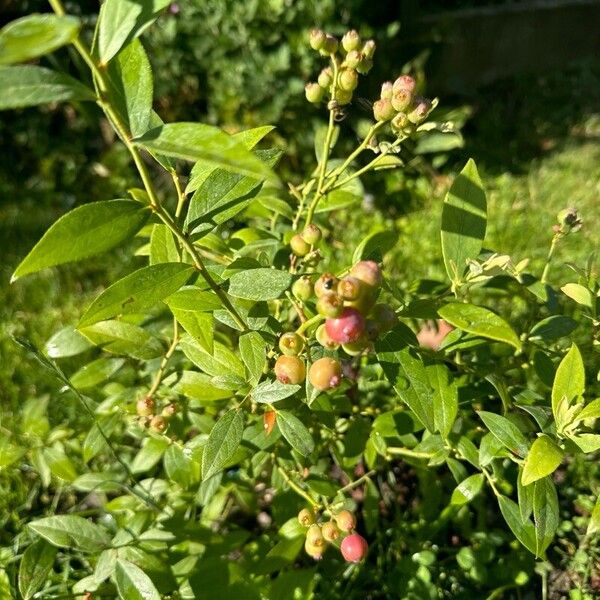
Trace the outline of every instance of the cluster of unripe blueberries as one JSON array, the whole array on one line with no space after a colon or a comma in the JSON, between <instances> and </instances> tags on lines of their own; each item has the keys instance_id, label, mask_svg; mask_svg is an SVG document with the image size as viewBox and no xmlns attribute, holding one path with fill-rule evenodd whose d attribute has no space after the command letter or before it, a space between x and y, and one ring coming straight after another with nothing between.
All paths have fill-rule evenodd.
<instances>
[{"instance_id":1,"label":"cluster of unripe blueberries","mask_svg":"<svg viewBox=\"0 0 600 600\"><path fill-rule=\"evenodd\" d=\"M410 133L414 127L425 120L433 107L432 101L415 94L416 80L411 75L401 75L394 82L388 81L383 83L379 99L373 103L373 112L375 120L379 122L389 121L393 130L396 134L403 133Z\"/></svg>"},{"instance_id":2,"label":"cluster of unripe blueberries","mask_svg":"<svg viewBox=\"0 0 600 600\"><path fill-rule=\"evenodd\" d=\"M305 543L305 550L307 554L316 560L320 560L329 543L339 548L344 559L349 562L356 563L362 561L366 555L368 548L367 541L359 534L355 532L356 520L353 514L347 510L343 510L333 515L332 519L319 525L316 514L308 509L302 509L298 515L298 520L301 525L307 528Z\"/></svg>"},{"instance_id":3,"label":"cluster of unripe blueberries","mask_svg":"<svg viewBox=\"0 0 600 600\"><path fill-rule=\"evenodd\" d=\"M168 421L176 414L177 408L175 404L171 403L164 406L160 414L156 414L156 408L154 399L150 395L139 399L136 403L136 411L139 418L139 425L144 428L149 428L157 433L161 433L165 431L168 425Z\"/></svg>"},{"instance_id":4,"label":"cluster of unripe blueberries","mask_svg":"<svg viewBox=\"0 0 600 600\"><path fill-rule=\"evenodd\" d=\"M358 33L354 30L349 31L339 40L335 37L318 29L314 29L310 31L309 40L311 47L325 56L330 56L335 62L336 68L328 67L323 69L319 75L317 82L311 82L305 85L306 98L309 102L317 104L321 102L329 91L331 101L335 101L340 105L347 105L352 99L353 93L358 84L358 74L367 75L373 64L372 60L375 50L375 44L374 40L368 40L363 43Z\"/></svg>"},{"instance_id":5,"label":"cluster of unripe blueberries","mask_svg":"<svg viewBox=\"0 0 600 600\"><path fill-rule=\"evenodd\" d=\"M377 337L393 328L397 322L397 317L391 305L377 302L382 282L382 274L379 265L375 261L363 260L353 265L346 274L340 277L328 272L320 274L313 284L314 275L306 274L297 279L292 286L292 294L306 309L317 313L313 319L325 321L316 328L315 339L321 346L330 351L341 349L349 356L357 356L369 351ZM305 360L301 357L308 343L300 327L297 331L284 333L279 339L279 348L282 354L276 361L274 368L277 379L284 384L301 384L306 378ZM319 391L324 391L337 387L342 381L342 367L340 361L328 355L312 362L308 371L308 378L312 386ZM314 251L314 246L321 240L321 231L314 223L291 239L292 250L298 257Z\"/></svg>"}]
</instances>

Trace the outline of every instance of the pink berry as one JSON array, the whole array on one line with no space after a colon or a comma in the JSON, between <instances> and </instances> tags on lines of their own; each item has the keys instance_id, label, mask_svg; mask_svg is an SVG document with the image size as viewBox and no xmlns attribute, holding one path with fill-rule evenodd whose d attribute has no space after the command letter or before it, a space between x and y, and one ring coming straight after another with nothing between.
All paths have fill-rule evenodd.
<instances>
[{"instance_id":1,"label":"pink berry","mask_svg":"<svg viewBox=\"0 0 600 600\"><path fill-rule=\"evenodd\" d=\"M333 341L344 344L357 341L361 336L365 329L365 320L362 314L354 308L346 307L339 318L327 318L325 325L326 332Z\"/></svg>"},{"instance_id":2,"label":"pink berry","mask_svg":"<svg viewBox=\"0 0 600 600\"><path fill-rule=\"evenodd\" d=\"M346 561L356 563L362 561L366 554L368 549L368 543L360 534L355 533L345 537L341 544L341 551L342 555Z\"/></svg>"}]
</instances>

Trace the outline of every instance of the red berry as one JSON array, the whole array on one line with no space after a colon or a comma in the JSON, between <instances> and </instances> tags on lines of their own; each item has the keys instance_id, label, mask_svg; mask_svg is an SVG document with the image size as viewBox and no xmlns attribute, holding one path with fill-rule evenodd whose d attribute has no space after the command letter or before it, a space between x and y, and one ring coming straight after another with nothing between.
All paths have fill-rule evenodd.
<instances>
[{"instance_id":1,"label":"red berry","mask_svg":"<svg viewBox=\"0 0 600 600\"><path fill-rule=\"evenodd\" d=\"M342 555L346 561L356 563L364 559L368 549L368 542L360 535L355 533L345 537L341 544L341 551Z\"/></svg>"},{"instance_id":2,"label":"red berry","mask_svg":"<svg viewBox=\"0 0 600 600\"><path fill-rule=\"evenodd\" d=\"M324 391L336 387L341 383L342 371L340 363L336 360L328 357L323 357L312 364L309 370L309 381L313 387L320 391Z\"/></svg>"},{"instance_id":3,"label":"red berry","mask_svg":"<svg viewBox=\"0 0 600 600\"><path fill-rule=\"evenodd\" d=\"M365 319L359 311L353 308L347 307L343 311L340 317L336 318L328 318L325 323L326 331L329 336L333 341L344 344L357 341L361 336L365 329Z\"/></svg>"},{"instance_id":4,"label":"red berry","mask_svg":"<svg viewBox=\"0 0 600 600\"><path fill-rule=\"evenodd\" d=\"M280 382L286 384L298 384L303 382L305 378L305 366L302 360L295 356L284 356L279 357L276 362L274 367L275 375Z\"/></svg>"}]
</instances>

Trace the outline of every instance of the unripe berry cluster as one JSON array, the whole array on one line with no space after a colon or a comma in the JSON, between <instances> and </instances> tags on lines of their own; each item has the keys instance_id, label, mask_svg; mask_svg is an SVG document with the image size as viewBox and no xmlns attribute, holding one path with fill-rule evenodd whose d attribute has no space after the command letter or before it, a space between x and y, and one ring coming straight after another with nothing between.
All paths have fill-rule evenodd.
<instances>
[{"instance_id":1,"label":"unripe berry cluster","mask_svg":"<svg viewBox=\"0 0 600 600\"><path fill-rule=\"evenodd\" d=\"M158 433L164 432L167 428L169 419L176 414L177 408L175 404L171 403L164 406L160 414L156 412L155 402L152 397L147 396L136 401L136 411L139 418L139 423L141 427L150 429Z\"/></svg>"},{"instance_id":2,"label":"unripe berry cluster","mask_svg":"<svg viewBox=\"0 0 600 600\"><path fill-rule=\"evenodd\" d=\"M327 272L320 275L313 284L310 274L300 277L292 287L292 294L304 305L314 299L316 311L325 321L315 331L316 341L327 350L334 351L340 348L349 356L357 356L370 350L375 339L395 326L398 318L390 305L377 302L382 280L381 268L375 261L360 261L351 267L347 275L340 278ZM307 347L306 339L296 331L282 334L278 346L282 354L275 363L275 375L280 382L288 384L298 384L303 382L306 376L305 362L300 356ZM311 384L317 391L327 391L338 386L342 379L342 366L338 359L326 356L312 362L308 370L308 377Z\"/></svg>"},{"instance_id":3,"label":"unripe berry cluster","mask_svg":"<svg viewBox=\"0 0 600 600\"><path fill-rule=\"evenodd\" d=\"M373 40L368 40L363 43L358 33L354 30L347 31L340 41L335 37L318 29L313 29L309 35L310 46L325 56L330 56L333 65L321 71L316 82L310 82L306 84L305 89L306 97L309 102L317 104L324 100L327 95L329 100L341 105L350 103L354 91L358 84L358 74L365 75L370 71L373 63L372 59L375 51L375 44Z\"/></svg>"},{"instance_id":4,"label":"unripe berry cluster","mask_svg":"<svg viewBox=\"0 0 600 600\"><path fill-rule=\"evenodd\" d=\"M365 539L354 531L356 524L356 520L353 514L347 510L343 510L336 514L328 521L322 521L319 515L308 509L302 509L298 515L298 520L302 526L307 528L305 543L305 550L307 554L316 560L320 560L329 544L339 547L345 560L349 562L359 562L363 560L368 550L368 545Z\"/></svg>"},{"instance_id":5,"label":"unripe berry cluster","mask_svg":"<svg viewBox=\"0 0 600 600\"><path fill-rule=\"evenodd\" d=\"M380 97L373 105L373 112L375 120L379 122L390 121L392 129L397 135L402 133L406 134L411 133L415 126L420 124L426 119L433 107L432 101L415 94L416 83L415 79L408 75L401 75L393 82L383 82Z\"/></svg>"},{"instance_id":6,"label":"unripe berry cluster","mask_svg":"<svg viewBox=\"0 0 600 600\"><path fill-rule=\"evenodd\" d=\"M308 224L301 233L293 235L289 243L293 254L298 257L303 258L306 264L316 264L321 257L317 248L322 238L322 231L316 224Z\"/></svg>"}]
</instances>

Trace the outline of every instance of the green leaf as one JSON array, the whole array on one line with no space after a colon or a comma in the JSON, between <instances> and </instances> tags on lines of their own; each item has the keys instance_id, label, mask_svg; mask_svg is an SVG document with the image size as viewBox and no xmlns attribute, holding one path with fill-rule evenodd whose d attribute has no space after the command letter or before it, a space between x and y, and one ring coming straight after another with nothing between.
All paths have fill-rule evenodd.
<instances>
[{"instance_id":1,"label":"green leaf","mask_svg":"<svg viewBox=\"0 0 600 600\"><path fill-rule=\"evenodd\" d=\"M266 268L258 268L235 273L230 279L229 293L233 296L240 298L251 300L269 300L278 298L288 289L292 281L292 277L289 272Z\"/></svg>"},{"instance_id":2,"label":"green leaf","mask_svg":"<svg viewBox=\"0 0 600 600\"><path fill-rule=\"evenodd\" d=\"M139 136L146 132L150 127L152 111L153 91L153 79L151 66L143 46L139 40L135 40L121 51L116 60L111 63L108 71L110 84L109 93L117 110L132 136Z\"/></svg>"},{"instance_id":3,"label":"green leaf","mask_svg":"<svg viewBox=\"0 0 600 600\"><path fill-rule=\"evenodd\" d=\"M357 176L342 186L328 193L321 200L317 206L316 213L323 213L348 207L355 204L360 204L364 197L364 188L359 178ZM339 178L340 182L353 175L354 171L349 168L342 172ZM339 166L335 160L328 163L331 167Z\"/></svg>"},{"instance_id":4,"label":"green leaf","mask_svg":"<svg viewBox=\"0 0 600 600\"><path fill-rule=\"evenodd\" d=\"M123 419L120 413L113 413L101 416L94 424L88 433L84 441L83 448L83 460L87 463L95 456L106 448L108 448L106 441L100 430L109 438Z\"/></svg>"},{"instance_id":5,"label":"green leaf","mask_svg":"<svg viewBox=\"0 0 600 600\"><path fill-rule=\"evenodd\" d=\"M238 409L228 411L216 422L211 431L202 456L202 479L205 480L221 470L227 462L231 459L238 447L242 439L244 424L244 415L242 411Z\"/></svg>"},{"instance_id":6,"label":"green leaf","mask_svg":"<svg viewBox=\"0 0 600 600\"><path fill-rule=\"evenodd\" d=\"M107 319L123 314L141 312L167 297L171 295L186 283L194 271L192 266L181 263L163 263L142 268L121 279L109 287L96 298L88 308L80 320L78 328L86 327L99 321Z\"/></svg>"},{"instance_id":7,"label":"green leaf","mask_svg":"<svg viewBox=\"0 0 600 600\"><path fill-rule=\"evenodd\" d=\"M504 342L513 346L519 351L521 348L521 343L518 336L506 321L496 314L485 308L471 304L452 302L441 307L438 311L439 316L455 327L464 331L493 340Z\"/></svg>"},{"instance_id":8,"label":"green leaf","mask_svg":"<svg viewBox=\"0 0 600 600\"><path fill-rule=\"evenodd\" d=\"M482 489L484 478L483 474L478 473L468 477L459 484L454 490L451 497L450 504L455 505L463 505L470 502Z\"/></svg>"},{"instance_id":9,"label":"green leaf","mask_svg":"<svg viewBox=\"0 0 600 600\"><path fill-rule=\"evenodd\" d=\"M193 287L187 287L168 297L165 301L171 310L174 316L192 338L194 338L203 349L212 354L214 341L214 318L210 312L205 312L206 305L213 307L209 310L222 307L220 301L214 292L206 292Z\"/></svg>"},{"instance_id":10,"label":"green leaf","mask_svg":"<svg viewBox=\"0 0 600 600\"><path fill-rule=\"evenodd\" d=\"M164 353L164 348L158 339L140 327L123 321L109 320L98 322L87 327L83 327L78 330L88 339L105 350L114 354L122 354L143 360L148 360L157 357Z\"/></svg>"},{"instance_id":11,"label":"green leaf","mask_svg":"<svg viewBox=\"0 0 600 600\"><path fill-rule=\"evenodd\" d=\"M522 483L525 487L536 481L553 473L561 463L564 456L564 452L548 435L540 435L533 443L525 459L523 467Z\"/></svg>"},{"instance_id":12,"label":"green leaf","mask_svg":"<svg viewBox=\"0 0 600 600\"><path fill-rule=\"evenodd\" d=\"M133 473L141 473L149 470L155 466L158 463L169 446L168 440L161 438L152 438L148 437L135 457L132 463L131 468Z\"/></svg>"},{"instance_id":13,"label":"green leaf","mask_svg":"<svg viewBox=\"0 0 600 600\"><path fill-rule=\"evenodd\" d=\"M600 398L598 398L586 405L576 417L575 421L578 422L589 419L593 419L600 418Z\"/></svg>"},{"instance_id":14,"label":"green leaf","mask_svg":"<svg viewBox=\"0 0 600 600\"><path fill-rule=\"evenodd\" d=\"M171 0L105 0L101 7L97 25L97 38L100 61L107 64L120 50L123 46L140 35L159 15L162 10L169 4Z\"/></svg>"},{"instance_id":15,"label":"green leaf","mask_svg":"<svg viewBox=\"0 0 600 600\"><path fill-rule=\"evenodd\" d=\"M71 357L80 354L93 347L93 345L87 339L71 326L67 326L57 332L46 342L45 349L46 354L51 358L56 358Z\"/></svg>"},{"instance_id":16,"label":"green leaf","mask_svg":"<svg viewBox=\"0 0 600 600\"><path fill-rule=\"evenodd\" d=\"M517 481L518 505L522 521L525 522L529 519L533 511L533 502L535 487L534 485L527 486L523 485L522 481L523 469L520 468L518 472Z\"/></svg>"},{"instance_id":17,"label":"green leaf","mask_svg":"<svg viewBox=\"0 0 600 600\"><path fill-rule=\"evenodd\" d=\"M123 600L160 600L160 595L153 583L146 573L135 564L126 560L119 558L116 563L115 576L115 580L119 597Z\"/></svg>"},{"instance_id":18,"label":"green leaf","mask_svg":"<svg viewBox=\"0 0 600 600\"><path fill-rule=\"evenodd\" d=\"M266 381L257 386L252 393L252 398L255 402L269 404L276 402L289 397L301 389L302 386L296 385L284 384L276 380L274 381Z\"/></svg>"},{"instance_id":19,"label":"green leaf","mask_svg":"<svg viewBox=\"0 0 600 600\"><path fill-rule=\"evenodd\" d=\"M598 496L594 507L591 514L586 533L586 535L590 536L594 534L600 530L600 496Z\"/></svg>"},{"instance_id":20,"label":"green leaf","mask_svg":"<svg viewBox=\"0 0 600 600\"><path fill-rule=\"evenodd\" d=\"M85 365L70 377L71 384L78 389L85 389L93 387L108 379L118 371L126 361L121 358L112 358L102 357Z\"/></svg>"},{"instance_id":21,"label":"green leaf","mask_svg":"<svg viewBox=\"0 0 600 600\"><path fill-rule=\"evenodd\" d=\"M562 287L561 291L570 298L581 305L591 308L593 303L593 296L590 290L580 284L570 283Z\"/></svg>"},{"instance_id":22,"label":"green leaf","mask_svg":"<svg viewBox=\"0 0 600 600\"><path fill-rule=\"evenodd\" d=\"M572 435L568 438L583 452L587 454L600 450L600 435L596 434L588 433L582 433L577 435Z\"/></svg>"},{"instance_id":23,"label":"green leaf","mask_svg":"<svg viewBox=\"0 0 600 600\"><path fill-rule=\"evenodd\" d=\"M169 262L178 262L180 259L177 244L172 233L166 225L156 223L153 227L150 239L150 254L149 261L151 265Z\"/></svg>"},{"instance_id":24,"label":"green leaf","mask_svg":"<svg viewBox=\"0 0 600 600\"><path fill-rule=\"evenodd\" d=\"M185 355L204 372L215 377L226 375L234 375L243 378L245 374L244 367L239 358L228 348L219 342L214 342L214 348L212 353L207 352L203 347L190 337L186 336L182 338L181 347Z\"/></svg>"},{"instance_id":25,"label":"green leaf","mask_svg":"<svg viewBox=\"0 0 600 600\"><path fill-rule=\"evenodd\" d=\"M510 529L521 544L527 548L532 554L536 554L536 535L534 525L529 520L523 521L518 507L516 503L510 499L502 495L498 495L497 498L501 512Z\"/></svg>"},{"instance_id":26,"label":"green leaf","mask_svg":"<svg viewBox=\"0 0 600 600\"><path fill-rule=\"evenodd\" d=\"M445 439L448 436L452 428L458 412L458 388L451 379L450 372L446 366L442 364L434 364L426 367L426 370L429 382L433 390L433 410L435 430L440 432Z\"/></svg>"},{"instance_id":27,"label":"green leaf","mask_svg":"<svg viewBox=\"0 0 600 600\"><path fill-rule=\"evenodd\" d=\"M477 258L481 250L486 231L487 215L487 208L486 195L474 161L470 159L456 178L445 198L442 213L441 235L442 249L445 267L450 280L456 283L461 281L467 266L467 260Z\"/></svg>"},{"instance_id":28,"label":"green leaf","mask_svg":"<svg viewBox=\"0 0 600 600\"><path fill-rule=\"evenodd\" d=\"M290 411L277 410L277 424L283 436L294 450L305 456L311 454L314 449L314 441L310 433L303 423L294 415Z\"/></svg>"},{"instance_id":29,"label":"green leaf","mask_svg":"<svg viewBox=\"0 0 600 600\"><path fill-rule=\"evenodd\" d=\"M60 16L52 14L32 14L8 23L0 32L0 65L10 64L28 61L53 51L69 43L75 39L78 33L80 25L79 20L72 16Z\"/></svg>"},{"instance_id":30,"label":"green leaf","mask_svg":"<svg viewBox=\"0 0 600 600\"><path fill-rule=\"evenodd\" d=\"M581 354L577 346L573 344L568 353L564 356L557 369L552 389L552 409L559 428L563 425L559 409L559 404L564 398L568 406L582 396L585 390L585 373L583 361Z\"/></svg>"},{"instance_id":31,"label":"green leaf","mask_svg":"<svg viewBox=\"0 0 600 600\"><path fill-rule=\"evenodd\" d=\"M231 390L221 388L214 384L210 376L193 371L183 371L176 384L173 388L175 392L197 401L203 404L209 403L231 397L233 395Z\"/></svg>"},{"instance_id":32,"label":"green leaf","mask_svg":"<svg viewBox=\"0 0 600 600\"><path fill-rule=\"evenodd\" d=\"M479 416L492 434L509 450L513 453L523 458L527 455L529 445L527 440L523 433L507 418L497 414L485 411L478 411Z\"/></svg>"},{"instance_id":33,"label":"green leaf","mask_svg":"<svg viewBox=\"0 0 600 600\"><path fill-rule=\"evenodd\" d=\"M54 476L65 481L70 482L74 481L77 477L77 472L73 463L65 453L63 448L59 445L43 449L43 457L51 472Z\"/></svg>"},{"instance_id":34,"label":"green leaf","mask_svg":"<svg viewBox=\"0 0 600 600\"><path fill-rule=\"evenodd\" d=\"M534 482L533 512L535 527L536 556L541 557L550 544L557 530L560 520L558 499L555 485L549 477L545 477Z\"/></svg>"},{"instance_id":35,"label":"green leaf","mask_svg":"<svg viewBox=\"0 0 600 600\"><path fill-rule=\"evenodd\" d=\"M40 590L46 581L49 574L52 568L57 551L56 548L49 544L44 539L36 539L27 549L24 553L19 566L18 581L19 590L24 600L28 600L33 597L36 592Z\"/></svg>"},{"instance_id":36,"label":"green leaf","mask_svg":"<svg viewBox=\"0 0 600 600\"><path fill-rule=\"evenodd\" d=\"M186 489L199 478L199 474L198 464L193 462L189 453L185 453L178 444L174 443L167 448L163 458L164 466L167 477L178 484L183 488Z\"/></svg>"},{"instance_id":37,"label":"green leaf","mask_svg":"<svg viewBox=\"0 0 600 600\"><path fill-rule=\"evenodd\" d=\"M96 553L110 547L110 536L103 528L77 515L61 515L43 518L28 523L28 527L51 544L57 547L71 547L85 552Z\"/></svg>"},{"instance_id":38,"label":"green leaf","mask_svg":"<svg viewBox=\"0 0 600 600\"><path fill-rule=\"evenodd\" d=\"M45 268L83 259L105 252L130 238L144 225L150 214L149 210L135 201L120 199L92 203L81 206L64 215L55 222L18 266L12 277L13 281L25 275L37 272Z\"/></svg>"},{"instance_id":39,"label":"green leaf","mask_svg":"<svg viewBox=\"0 0 600 600\"><path fill-rule=\"evenodd\" d=\"M201 160L228 171L260 179L277 180L272 170L262 161L232 136L215 127L199 123L184 122L169 124L152 129L140 137L133 139L135 143L143 147L160 153L166 156L195 162Z\"/></svg>"},{"instance_id":40,"label":"green leaf","mask_svg":"<svg viewBox=\"0 0 600 600\"><path fill-rule=\"evenodd\" d=\"M530 339L540 339L546 342L550 342L561 337L567 336L577 328L577 322L572 318L562 315L554 315L537 323L531 330L529 336Z\"/></svg>"},{"instance_id":41,"label":"green leaf","mask_svg":"<svg viewBox=\"0 0 600 600\"><path fill-rule=\"evenodd\" d=\"M94 101L95 97L92 91L74 79L64 74L55 72L49 69L33 65L22 65L18 66L0 66L0 88L3 92L0 96L0 110L12 109L38 105L52 102L73 101Z\"/></svg>"},{"instance_id":42,"label":"green leaf","mask_svg":"<svg viewBox=\"0 0 600 600\"><path fill-rule=\"evenodd\" d=\"M72 487L76 490L86 492L94 492L113 493L122 491L123 487L118 480L118 475L113 472L90 472L77 477L72 483Z\"/></svg>"},{"instance_id":43,"label":"green leaf","mask_svg":"<svg viewBox=\"0 0 600 600\"><path fill-rule=\"evenodd\" d=\"M248 207L261 188L264 180L227 171L219 168L212 171L193 195L190 201L185 223L186 229L194 233L196 238L211 231L214 227L231 219ZM255 151L256 156L270 167L274 167L281 155L280 150L273 149Z\"/></svg>"},{"instance_id":44,"label":"green leaf","mask_svg":"<svg viewBox=\"0 0 600 600\"><path fill-rule=\"evenodd\" d=\"M191 170L189 180L185 190L186 194L191 193L198 189L217 168L213 163L207 163L201 160L196 163ZM251 150L263 138L275 128L272 126L263 126L241 131L231 135L235 140L243 145L246 149Z\"/></svg>"},{"instance_id":45,"label":"green leaf","mask_svg":"<svg viewBox=\"0 0 600 600\"><path fill-rule=\"evenodd\" d=\"M416 351L406 345L408 337L398 328L393 330L376 342L375 347L377 357L386 376L400 397L414 413L430 432L435 432L434 409L434 398L425 366Z\"/></svg>"},{"instance_id":46,"label":"green leaf","mask_svg":"<svg viewBox=\"0 0 600 600\"><path fill-rule=\"evenodd\" d=\"M357 262L361 260L366 260L370 259L381 260L385 254L395 246L398 240L398 233L392 230L382 230L373 232L364 238L358 245L354 251L352 261Z\"/></svg>"},{"instance_id":47,"label":"green leaf","mask_svg":"<svg viewBox=\"0 0 600 600\"><path fill-rule=\"evenodd\" d=\"M253 331L242 335L239 339L239 347L242 360L249 374L250 382L256 385L259 381L267 364L265 339L257 332Z\"/></svg>"}]
</instances>

